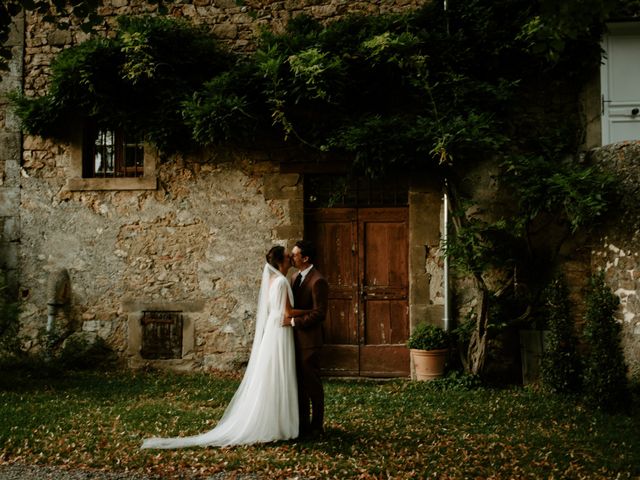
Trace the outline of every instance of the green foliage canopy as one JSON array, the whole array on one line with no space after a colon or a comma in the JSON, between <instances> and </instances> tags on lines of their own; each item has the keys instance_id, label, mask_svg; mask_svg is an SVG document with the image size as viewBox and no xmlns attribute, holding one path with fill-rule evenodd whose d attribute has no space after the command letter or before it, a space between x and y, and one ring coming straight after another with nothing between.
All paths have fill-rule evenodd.
<instances>
[{"instance_id":1,"label":"green foliage canopy","mask_svg":"<svg viewBox=\"0 0 640 480\"><path fill-rule=\"evenodd\" d=\"M240 56L221 48L205 30L162 17L122 18L115 39L94 39L61 52L53 65L50 91L41 98L13 97L26 131L44 136L59 135L70 117L90 118L106 126L137 130L167 154L208 145L257 142L266 139L293 142L332 158L346 159L350 171L374 177L397 171L431 172L448 179L453 193L467 170L490 158L500 162L499 185L509 190L515 207L510 218L492 220L468 215L462 192L456 200L457 232L447 249L458 264L478 278L491 269L516 270L526 285L530 279L547 280L530 266L553 265L549 259L537 258L529 240L530 225L544 215L557 217L571 233L595 223L606 211L613 179L577 160L585 126L578 107L581 88L598 70L601 57L600 43L605 20L619 4L598 0L585 2L472 0L468 2L450 2L446 12L438 1L405 13L374 16L352 15L324 25L303 14L292 19L284 33L262 32L256 52ZM507 295L511 304L519 304L515 289ZM491 292L492 299L499 299L499 292Z\"/></svg>"},{"instance_id":2,"label":"green foliage canopy","mask_svg":"<svg viewBox=\"0 0 640 480\"><path fill-rule=\"evenodd\" d=\"M63 136L68 133L68 125L83 119L92 119L100 126L111 128L121 127L141 134L165 152L187 151L192 147L191 132L183 120L183 103L207 81L219 73L228 71L234 60L230 54L219 47L213 38L201 28L197 28L184 22L162 17L120 17L117 36L113 39L95 38L59 53L52 65L52 79L48 94L34 99L18 95L13 97L24 126L31 133L45 136Z\"/></svg>"},{"instance_id":3,"label":"green foliage canopy","mask_svg":"<svg viewBox=\"0 0 640 480\"><path fill-rule=\"evenodd\" d=\"M205 31L165 18L122 19L115 39L95 39L61 53L53 65L51 88L46 97L16 100L27 131L44 135L55 134L63 115L89 115L107 124L122 124L141 130L162 149L172 153L199 145L254 138L257 133L272 132L273 123L286 139L295 139L320 151L350 154L356 169L370 175L380 175L391 167L428 167L475 162L508 146L512 148L538 151L545 138L562 152L576 150L576 135L556 136L557 126L579 131L579 119L572 113L579 85L600 62L599 39L603 25L590 17L589 24L558 29L564 42L543 48L537 40L545 12L544 5L520 0L496 3L485 0L462 3L454 2L447 13L433 2L420 9L402 14L374 16L352 16L323 25L305 15L293 18L284 34L262 33L256 54L242 58L222 50ZM574 92L554 116L531 107L542 104L557 104L547 97L550 91Z\"/></svg>"}]
</instances>

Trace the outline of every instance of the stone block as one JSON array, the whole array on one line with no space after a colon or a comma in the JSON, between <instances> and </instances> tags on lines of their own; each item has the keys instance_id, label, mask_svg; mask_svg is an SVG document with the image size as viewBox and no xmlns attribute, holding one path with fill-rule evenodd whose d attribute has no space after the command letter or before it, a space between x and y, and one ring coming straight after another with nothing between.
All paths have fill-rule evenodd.
<instances>
[{"instance_id":1,"label":"stone block","mask_svg":"<svg viewBox=\"0 0 640 480\"><path fill-rule=\"evenodd\" d=\"M336 15L337 11L336 7L333 5L319 5L311 7L312 16L317 17L323 18L330 17Z\"/></svg>"},{"instance_id":2,"label":"stone block","mask_svg":"<svg viewBox=\"0 0 640 480\"><path fill-rule=\"evenodd\" d=\"M204 307L204 302L201 300L178 302L147 302L131 299L124 299L122 302L122 310L126 313L140 313L146 310L159 310L157 311L167 310L187 312L202 312Z\"/></svg>"},{"instance_id":3,"label":"stone block","mask_svg":"<svg viewBox=\"0 0 640 480\"><path fill-rule=\"evenodd\" d=\"M444 305L431 305L426 308L425 315L425 320L426 322L440 327L444 327L443 319L444 317Z\"/></svg>"},{"instance_id":4,"label":"stone block","mask_svg":"<svg viewBox=\"0 0 640 480\"><path fill-rule=\"evenodd\" d=\"M12 242L8 242L4 241L0 243L0 266L3 270L8 269L12 270L18 268L19 258L18 243Z\"/></svg>"},{"instance_id":5,"label":"stone block","mask_svg":"<svg viewBox=\"0 0 640 480\"><path fill-rule=\"evenodd\" d=\"M418 324L425 323L436 325L440 327L444 326L443 320L444 314L444 307L441 305L410 305L410 321L412 329Z\"/></svg>"},{"instance_id":6,"label":"stone block","mask_svg":"<svg viewBox=\"0 0 640 480\"><path fill-rule=\"evenodd\" d=\"M20 198L20 188L0 187L0 216L10 217L11 216L17 216L19 212Z\"/></svg>"},{"instance_id":7,"label":"stone block","mask_svg":"<svg viewBox=\"0 0 640 480\"><path fill-rule=\"evenodd\" d=\"M3 233L3 240L6 242L14 242L20 240L20 224L19 217L8 217L4 218Z\"/></svg>"},{"instance_id":8,"label":"stone block","mask_svg":"<svg viewBox=\"0 0 640 480\"><path fill-rule=\"evenodd\" d=\"M3 161L12 160L16 160L20 158L20 153L19 136L15 133L0 133L0 160Z\"/></svg>"},{"instance_id":9,"label":"stone block","mask_svg":"<svg viewBox=\"0 0 640 480\"><path fill-rule=\"evenodd\" d=\"M280 239L290 240L293 239L297 240L303 237L303 231L300 226L290 225L284 226L279 226L275 228L275 233L277 238Z\"/></svg>"},{"instance_id":10,"label":"stone block","mask_svg":"<svg viewBox=\"0 0 640 480\"><path fill-rule=\"evenodd\" d=\"M224 9L231 8L237 8L237 1L235 0L214 0L214 5L219 8L226 8Z\"/></svg>"},{"instance_id":11,"label":"stone block","mask_svg":"<svg viewBox=\"0 0 640 480\"><path fill-rule=\"evenodd\" d=\"M411 191L409 194L409 223L411 226L410 235L410 245L427 245L431 247L437 247L440 243L440 214L442 205L442 201L439 194L435 192L415 192Z\"/></svg>"},{"instance_id":12,"label":"stone block","mask_svg":"<svg viewBox=\"0 0 640 480\"><path fill-rule=\"evenodd\" d=\"M19 133L21 132L22 128L21 120L12 108L8 108L6 112L5 125L5 130L7 133L11 132L15 132L18 143L20 142L20 137ZM10 90L15 90L18 88L18 84L14 86L11 86Z\"/></svg>"},{"instance_id":13,"label":"stone block","mask_svg":"<svg viewBox=\"0 0 640 480\"><path fill-rule=\"evenodd\" d=\"M8 93L19 89L21 85L21 77L20 73L21 69L21 56L14 51L12 57L8 62L8 69L5 71L0 71L0 95L2 97ZM5 98L1 98L2 107L8 104L8 100ZM16 50L18 46L13 49Z\"/></svg>"},{"instance_id":14,"label":"stone block","mask_svg":"<svg viewBox=\"0 0 640 480\"><path fill-rule=\"evenodd\" d=\"M304 8L306 2L303 0L285 0L284 3L284 8L288 11L294 10L298 10Z\"/></svg>"},{"instance_id":15,"label":"stone block","mask_svg":"<svg viewBox=\"0 0 640 480\"><path fill-rule=\"evenodd\" d=\"M10 187L18 187L20 180L20 168L18 160L6 160L5 163L4 175L5 181L5 186Z\"/></svg>"},{"instance_id":16,"label":"stone block","mask_svg":"<svg viewBox=\"0 0 640 480\"><path fill-rule=\"evenodd\" d=\"M48 54L43 53L34 54L31 63L31 65L35 67L38 66L49 66L51 62L52 58L52 56Z\"/></svg>"},{"instance_id":17,"label":"stone block","mask_svg":"<svg viewBox=\"0 0 640 480\"><path fill-rule=\"evenodd\" d=\"M304 220L304 203L302 197L298 198L289 200L289 215L291 224L296 226L300 226L301 230L303 228Z\"/></svg>"},{"instance_id":18,"label":"stone block","mask_svg":"<svg viewBox=\"0 0 640 480\"><path fill-rule=\"evenodd\" d=\"M13 22L10 27L9 34L8 38L5 45L9 47L19 46L23 44L24 32L24 17L22 12L15 17Z\"/></svg>"},{"instance_id":19,"label":"stone block","mask_svg":"<svg viewBox=\"0 0 640 480\"><path fill-rule=\"evenodd\" d=\"M50 45L57 46L64 46L72 42L72 33L68 30L58 30L51 32L47 35L47 40Z\"/></svg>"},{"instance_id":20,"label":"stone block","mask_svg":"<svg viewBox=\"0 0 640 480\"><path fill-rule=\"evenodd\" d=\"M281 199L293 199L301 197L302 191L299 185L299 174L267 174L263 176L264 182L264 196L266 200Z\"/></svg>"},{"instance_id":21,"label":"stone block","mask_svg":"<svg viewBox=\"0 0 640 480\"><path fill-rule=\"evenodd\" d=\"M127 329L128 334L127 343L127 354L132 357L136 358L140 361L140 351L142 343L142 331L140 323L143 315L142 312L128 314Z\"/></svg>"},{"instance_id":22,"label":"stone block","mask_svg":"<svg viewBox=\"0 0 640 480\"><path fill-rule=\"evenodd\" d=\"M219 38L229 39L233 39L237 37L238 29L236 25L230 24L222 24L214 25L212 30L214 35Z\"/></svg>"}]
</instances>

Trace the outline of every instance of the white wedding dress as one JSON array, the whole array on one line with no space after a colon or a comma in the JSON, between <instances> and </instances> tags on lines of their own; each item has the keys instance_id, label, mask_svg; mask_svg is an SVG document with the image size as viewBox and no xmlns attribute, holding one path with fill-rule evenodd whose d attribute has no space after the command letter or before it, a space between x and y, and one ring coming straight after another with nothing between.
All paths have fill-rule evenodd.
<instances>
[{"instance_id":1,"label":"white wedding dress","mask_svg":"<svg viewBox=\"0 0 640 480\"><path fill-rule=\"evenodd\" d=\"M144 440L142 448L168 449L198 446L222 446L250 444L297 438L299 429L298 403L294 345L292 328L281 326L285 310L286 297L293 305L293 296L291 288L285 276L278 270L266 263L263 272L256 318L256 331L249 361L245 374L241 383L216 427L208 432L190 437L152 438Z\"/></svg>"}]
</instances>

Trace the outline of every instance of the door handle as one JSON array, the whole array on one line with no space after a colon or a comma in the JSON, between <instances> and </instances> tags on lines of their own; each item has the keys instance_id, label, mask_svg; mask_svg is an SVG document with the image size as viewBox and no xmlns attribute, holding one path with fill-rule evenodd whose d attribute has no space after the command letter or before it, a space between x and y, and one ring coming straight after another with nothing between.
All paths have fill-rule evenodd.
<instances>
[{"instance_id":1,"label":"door handle","mask_svg":"<svg viewBox=\"0 0 640 480\"><path fill-rule=\"evenodd\" d=\"M636 107L631 110L631 115L634 116L638 115L640 113L640 109L637 107Z\"/></svg>"},{"instance_id":2,"label":"door handle","mask_svg":"<svg viewBox=\"0 0 640 480\"><path fill-rule=\"evenodd\" d=\"M604 95L601 95L601 112L604 116L605 110L605 104L606 104L611 102L611 100L605 100L605 99Z\"/></svg>"}]
</instances>

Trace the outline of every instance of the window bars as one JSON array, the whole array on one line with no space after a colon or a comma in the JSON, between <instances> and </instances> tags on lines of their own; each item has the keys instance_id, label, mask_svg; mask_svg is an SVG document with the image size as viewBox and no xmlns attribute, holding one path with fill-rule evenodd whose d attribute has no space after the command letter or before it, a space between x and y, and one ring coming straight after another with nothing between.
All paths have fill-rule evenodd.
<instances>
[{"instance_id":1,"label":"window bars","mask_svg":"<svg viewBox=\"0 0 640 480\"><path fill-rule=\"evenodd\" d=\"M142 177L144 172L144 142L135 136L126 134L121 130L115 130L88 128L83 147L83 177L88 178Z\"/></svg>"}]
</instances>

